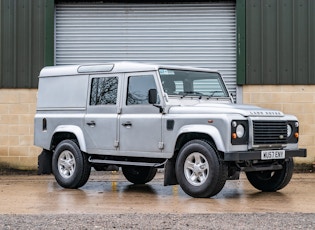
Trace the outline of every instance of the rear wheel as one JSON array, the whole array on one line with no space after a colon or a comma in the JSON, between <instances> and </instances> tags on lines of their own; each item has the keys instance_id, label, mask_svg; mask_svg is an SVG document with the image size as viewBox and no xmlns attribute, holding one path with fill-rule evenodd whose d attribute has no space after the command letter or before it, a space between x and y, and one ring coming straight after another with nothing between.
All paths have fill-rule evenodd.
<instances>
[{"instance_id":1,"label":"rear wheel","mask_svg":"<svg viewBox=\"0 0 315 230\"><path fill-rule=\"evenodd\" d=\"M189 195L193 197L201 198L210 197L215 195L221 191L225 184L227 177L228 172L227 167L223 161L221 161L214 147L206 141L200 140L192 140L183 146L180 151L177 159L175 168L176 172L176 176L179 183L182 189Z\"/></svg>"},{"instance_id":2,"label":"rear wheel","mask_svg":"<svg viewBox=\"0 0 315 230\"><path fill-rule=\"evenodd\" d=\"M292 177L294 167L294 163L292 158L290 158L285 160L281 163L283 167L281 170L270 171L248 172L247 171L246 175L250 183L257 189L262 191L271 192L279 190L285 187L290 181Z\"/></svg>"},{"instance_id":3,"label":"rear wheel","mask_svg":"<svg viewBox=\"0 0 315 230\"><path fill-rule=\"evenodd\" d=\"M91 167L88 161L87 155L80 150L78 146L74 141L70 140L64 140L58 144L53 155L52 162L52 167L53 173L58 184L65 188L78 188L84 185L87 181L90 175Z\"/></svg>"},{"instance_id":4,"label":"rear wheel","mask_svg":"<svg viewBox=\"0 0 315 230\"><path fill-rule=\"evenodd\" d=\"M123 174L129 182L133 183L134 184L144 184L150 182L155 176L157 172L157 169L152 167L138 166L123 166L122 169Z\"/></svg>"}]
</instances>

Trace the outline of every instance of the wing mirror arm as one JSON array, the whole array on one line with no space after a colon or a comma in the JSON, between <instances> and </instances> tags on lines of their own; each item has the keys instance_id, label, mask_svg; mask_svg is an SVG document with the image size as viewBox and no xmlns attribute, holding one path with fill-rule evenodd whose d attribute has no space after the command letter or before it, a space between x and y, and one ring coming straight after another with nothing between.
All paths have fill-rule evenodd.
<instances>
[{"instance_id":1,"label":"wing mirror arm","mask_svg":"<svg viewBox=\"0 0 315 230\"><path fill-rule=\"evenodd\" d=\"M231 92L230 94L230 98L232 103L235 104L237 102L234 100L234 96Z\"/></svg>"}]
</instances>

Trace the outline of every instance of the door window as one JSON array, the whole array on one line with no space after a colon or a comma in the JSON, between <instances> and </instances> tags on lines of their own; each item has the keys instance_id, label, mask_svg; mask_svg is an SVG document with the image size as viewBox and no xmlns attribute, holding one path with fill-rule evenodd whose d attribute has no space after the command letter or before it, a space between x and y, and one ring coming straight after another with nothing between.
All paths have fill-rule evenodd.
<instances>
[{"instance_id":1,"label":"door window","mask_svg":"<svg viewBox=\"0 0 315 230\"><path fill-rule=\"evenodd\" d=\"M154 76L152 75L142 75L140 76L133 76L129 77L128 86L128 91L127 100L126 104L128 105L149 104L148 97L148 93L150 89L156 89L156 85L155 83Z\"/></svg>"},{"instance_id":2,"label":"door window","mask_svg":"<svg viewBox=\"0 0 315 230\"><path fill-rule=\"evenodd\" d=\"M93 78L92 80L90 98L90 105L95 105L93 106L100 105L116 105L117 101L118 80L118 78L116 77L100 77L98 78Z\"/></svg>"}]
</instances>

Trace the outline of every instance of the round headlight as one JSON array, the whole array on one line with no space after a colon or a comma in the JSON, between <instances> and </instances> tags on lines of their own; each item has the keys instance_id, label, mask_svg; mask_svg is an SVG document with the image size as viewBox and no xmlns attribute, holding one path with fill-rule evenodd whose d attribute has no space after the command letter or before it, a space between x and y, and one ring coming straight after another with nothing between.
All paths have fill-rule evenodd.
<instances>
[{"instance_id":1,"label":"round headlight","mask_svg":"<svg viewBox=\"0 0 315 230\"><path fill-rule=\"evenodd\" d=\"M245 133L245 129L243 125L238 125L236 128L236 134L238 138L242 138L243 137Z\"/></svg>"},{"instance_id":2,"label":"round headlight","mask_svg":"<svg viewBox=\"0 0 315 230\"><path fill-rule=\"evenodd\" d=\"M288 124L287 127L287 137L290 137L292 133L292 129L291 125Z\"/></svg>"}]
</instances>

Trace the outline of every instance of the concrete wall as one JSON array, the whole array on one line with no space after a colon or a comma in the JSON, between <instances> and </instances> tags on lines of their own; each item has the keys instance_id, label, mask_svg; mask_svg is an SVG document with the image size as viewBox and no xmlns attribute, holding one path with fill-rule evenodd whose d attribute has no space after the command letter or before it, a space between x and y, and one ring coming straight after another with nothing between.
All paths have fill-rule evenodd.
<instances>
[{"instance_id":1,"label":"concrete wall","mask_svg":"<svg viewBox=\"0 0 315 230\"><path fill-rule=\"evenodd\" d=\"M33 145L33 123L36 106L36 99L37 89L0 89L0 163L5 163L15 168L24 169L37 169L37 158L41 151L41 149ZM308 158L296 158L296 162L303 163L310 163L315 162L315 115L315 86L262 86L243 86L243 102L247 104L252 104L268 108L280 110L284 112L296 115L300 121L300 147L308 149Z\"/></svg>"}]
</instances>

